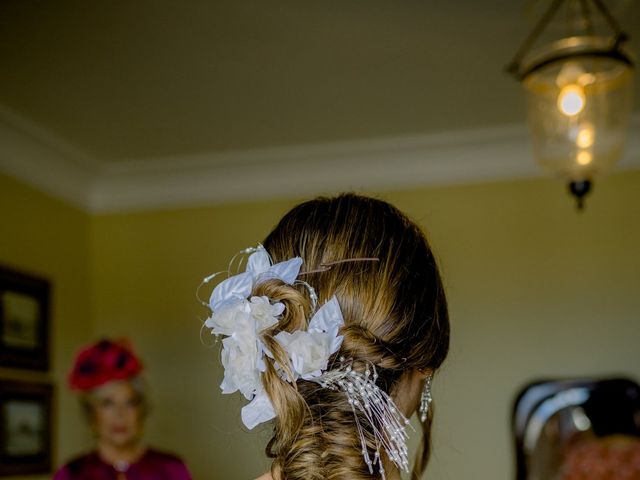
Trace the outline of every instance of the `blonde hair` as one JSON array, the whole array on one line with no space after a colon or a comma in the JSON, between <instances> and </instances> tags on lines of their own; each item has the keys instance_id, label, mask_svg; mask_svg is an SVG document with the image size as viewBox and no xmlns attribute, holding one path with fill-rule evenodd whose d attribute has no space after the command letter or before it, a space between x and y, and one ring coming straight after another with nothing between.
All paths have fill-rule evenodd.
<instances>
[{"instance_id":1,"label":"blonde hair","mask_svg":"<svg viewBox=\"0 0 640 480\"><path fill-rule=\"evenodd\" d=\"M330 361L330 366L341 356L354 360L357 369L366 363L375 365L379 376L377 385L392 396L403 373L414 370L436 370L447 356L449 341L449 325L447 303L436 261L421 229L397 209L384 201L352 194L345 194L332 198L319 198L299 205L286 214L263 243L275 263L298 256L303 258L305 271L316 271L303 277L315 289L320 305L336 294L345 320L341 334L345 337L341 348ZM306 329L313 305L305 287L287 285L275 279L256 285L253 293L285 304L285 311L279 324L264 332L261 338L275 358L266 358L267 368L261 379L276 411L273 436L266 448L267 455L273 459L272 472L274 477L288 480L313 479L353 480L379 478L379 474L371 475L363 459L352 408L343 393L322 388L318 384L302 380L290 384L279 376L274 365L288 366L288 356L273 337L279 332ZM419 476L425 469L430 449L430 419L423 429L422 445L414 467L414 475ZM367 432L367 443L371 456L376 449L372 429L363 416L359 420ZM377 262L340 262L326 271L320 266L333 261L376 256Z\"/></svg>"}]
</instances>

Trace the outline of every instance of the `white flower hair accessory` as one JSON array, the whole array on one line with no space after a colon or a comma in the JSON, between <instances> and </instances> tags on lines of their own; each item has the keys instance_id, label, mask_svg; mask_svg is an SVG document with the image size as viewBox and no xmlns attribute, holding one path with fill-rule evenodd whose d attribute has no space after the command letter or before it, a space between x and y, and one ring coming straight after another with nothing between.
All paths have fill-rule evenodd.
<instances>
[{"instance_id":1,"label":"white flower hair accessory","mask_svg":"<svg viewBox=\"0 0 640 480\"><path fill-rule=\"evenodd\" d=\"M273 265L264 247L244 249L241 253L250 254L245 272L231 276L218 284L212 292L208 305L212 313L204 324L214 335L223 336L221 358L224 371L224 378L220 386L224 395L240 391L250 403L241 409L242 422L250 429L275 417L275 411L262 385L260 374L266 370L264 355L272 356L260 338L261 332L277 324L286 307L280 302L273 303L265 296L250 296L256 285L270 279L278 279L287 284L292 285L297 282L304 283L297 280L303 261L298 257ZM309 381L320 376L327 369L329 358L340 349L343 337L337 333L345 323L335 295L314 313L306 331L298 330L292 333L281 331L274 337L288 354L295 382L299 377ZM223 271L206 278L203 283L207 283ZM315 292L310 288L311 296L315 302ZM281 370L281 377L286 378L285 372Z\"/></svg>"},{"instance_id":2,"label":"white flower hair accessory","mask_svg":"<svg viewBox=\"0 0 640 480\"><path fill-rule=\"evenodd\" d=\"M318 270L300 272L303 261L299 256L274 265L262 244L242 251L231 259L227 272L219 272L205 278L201 286L208 283L220 274L229 276L215 287L208 302L201 302L211 310L211 314L204 324L214 336L223 337L221 359L224 370L224 378L220 386L224 395L239 391L250 402L242 408L241 417L245 426L250 429L275 417L275 411L261 381L261 374L266 371L264 356L274 357L261 340L260 333L276 325L282 317L286 306L280 302L274 302L266 296L251 296L255 286L269 279L278 279L288 285L301 284L307 288L315 310L306 329L292 332L281 331L273 337L287 353L293 379L276 363L276 368L282 379L292 382L301 379L311 381L325 388L344 392L354 413L356 427L361 443L363 457L371 474L376 466L383 480L386 476L379 451L385 450L390 460L400 469L409 472L406 427L410 422L398 409L390 396L376 385L377 373L374 365L361 372L353 368L353 359L340 358L336 367L328 371L329 358L340 349L343 339L339 332L345 321L335 295L316 310L317 295L312 287L297 277L306 274L327 271L335 264L358 261L378 261L378 258L352 258L321 264ZM249 255L245 272L231 275L232 267L239 255ZM372 428L375 440L375 455L370 458L364 428ZM366 419L369 427L363 426L358 419L359 411Z\"/></svg>"}]
</instances>

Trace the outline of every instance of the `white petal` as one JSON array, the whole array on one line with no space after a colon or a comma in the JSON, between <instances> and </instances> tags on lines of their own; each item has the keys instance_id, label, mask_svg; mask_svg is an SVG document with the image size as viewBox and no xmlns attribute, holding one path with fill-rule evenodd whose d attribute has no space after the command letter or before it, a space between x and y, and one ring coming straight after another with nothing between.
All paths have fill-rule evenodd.
<instances>
[{"instance_id":1,"label":"white petal","mask_svg":"<svg viewBox=\"0 0 640 480\"><path fill-rule=\"evenodd\" d=\"M242 420L247 428L252 429L259 424L275 418L275 411L265 391L263 390L257 392L253 400L248 404L242 408L241 413Z\"/></svg>"},{"instance_id":2,"label":"white petal","mask_svg":"<svg viewBox=\"0 0 640 480\"><path fill-rule=\"evenodd\" d=\"M259 372L266 372L266 364L264 358L265 353L269 357L273 358L270 352L262 342L259 339L257 342L257 348L258 352L256 366Z\"/></svg>"},{"instance_id":3,"label":"white petal","mask_svg":"<svg viewBox=\"0 0 640 480\"><path fill-rule=\"evenodd\" d=\"M304 356L299 354L295 352L291 352L293 353L290 353L291 361L292 366L295 373L297 375L304 371L304 366L305 360Z\"/></svg>"},{"instance_id":4,"label":"white petal","mask_svg":"<svg viewBox=\"0 0 640 480\"><path fill-rule=\"evenodd\" d=\"M250 301L253 304L265 304L269 303L269 298L263 295L264 296L251 296Z\"/></svg>"},{"instance_id":5,"label":"white petal","mask_svg":"<svg viewBox=\"0 0 640 480\"><path fill-rule=\"evenodd\" d=\"M286 350L293 337L292 334L289 333L285 331L281 331L274 337L283 347Z\"/></svg>"},{"instance_id":6,"label":"white petal","mask_svg":"<svg viewBox=\"0 0 640 480\"><path fill-rule=\"evenodd\" d=\"M301 378L305 379L306 380L311 380L318 377L322 375L322 370L317 370L312 372L301 376Z\"/></svg>"},{"instance_id":7,"label":"white petal","mask_svg":"<svg viewBox=\"0 0 640 480\"><path fill-rule=\"evenodd\" d=\"M224 344L223 340L223 348L221 354L221 359L225 372L223 380L220 386L223 394L228 394L233 393L238 390L237 386L236 386L231 377L231 372L226 368L229 363L230 352L230 348Z\"/></svg>"},{"instance_id":8,"label":"white petal","mask_svg":"<svg viewBox=\"0 0 640 480\"><path fill-rule=\"evenodd\" d=\"M318 309L310 321L308 331L311 332L331 332L335 331L345 324L340 307L335 295L332 298Z\"/></svg>"},{"instance_id":9,"label":"white petal","mask_svg":"<svg viewBox=\"0 0 640 480\"><path fill-rule=\"evenodd\" d=\"M257 251L250 256L248 260L247 265L246 271L251 272L254 277L268 270L271 264L271 263L268 255L263 246L259 246Z\"/></svg>"},{"instance_id":10,"label":"white petal","mask_svg":"<svg viewBox=\"0 0 640 480\"><path fill-rule=\"evenodd\" d=\"M279 302L272 305L272 315L277 316L281 315L284 312L285 308L284 304Z\"/></svg>"},{"instance_id":11,"label":"white petal","mask_svg":"<svg viewBox=\"0 0 640 480\"><path fill-rule=\"evenodd\" d=\"M232 380L230 380L226 375L220 385L223 394L230 394L236 392L238 389L235 385Z\"/></svg>"},{"instance_id":12,"label":"white petal","mask_svg":"<svg viewBox=\"0 0 640 480\"><path fill-rule=\"evenodd\" d=\"M278 318L274 317L269 317L266 319L258 323L256 328L257 332L261 332L278 324L279 322Z\"/></svg>"},{"instance_id":13,"label":"white petal","mask_svg":"<svg viewBox=\"0 0 640 480\"><path fill-rule=\"evenodd\" d=\"M251 274L246 272L231 277L218 284L213 291L210 300L210 307L214 312L224 302L233 299L246 299L250 294L253 287L253 278Z\"/></svg>"},{"instance_id":14,"label":"white petal","mask_svg":"<svg viewBox=\"0 0 640 480\"><path fill-rule=\"evenodd\" d=\"M330 349L330 353L333 354L337 352L340 348L343 341L344 336L336 336L336 337L332 339L332 341Z\"/></svg>"},{"instance_id":15,"label":"white petal","mask_svg":"<svg viewBox=\"0 0 640 480\"><path fill-rule=\"evenodd\" d=\"M299 256L294 258L271 266L265 274L265 278L277 278L288 284L292 284L298 276L303 262Z\"/></svg>"}]
</instances>

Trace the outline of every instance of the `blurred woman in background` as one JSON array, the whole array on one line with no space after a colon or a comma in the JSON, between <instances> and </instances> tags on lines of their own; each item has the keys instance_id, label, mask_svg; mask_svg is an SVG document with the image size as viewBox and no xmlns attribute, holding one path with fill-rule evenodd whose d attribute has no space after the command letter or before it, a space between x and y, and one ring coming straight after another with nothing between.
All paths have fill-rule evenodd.
<instances>
[{"instance_id":1,"label":"blurred woman in background","mask_svg":"<svg viewBox=\"0 0 640 480\"><path fill-rule=\"evenodd\" d=\"M104 339L85 347L78 355L69 378L69 387L79 393L80 403L96 439L95 449L74 459L55 472L54 480L191 480L190 475L184 463L178 457L147 447L142 439L143 425L149 409L143 382L140 375L144 366L125 342Z\"/></svg>"}]
</instances>

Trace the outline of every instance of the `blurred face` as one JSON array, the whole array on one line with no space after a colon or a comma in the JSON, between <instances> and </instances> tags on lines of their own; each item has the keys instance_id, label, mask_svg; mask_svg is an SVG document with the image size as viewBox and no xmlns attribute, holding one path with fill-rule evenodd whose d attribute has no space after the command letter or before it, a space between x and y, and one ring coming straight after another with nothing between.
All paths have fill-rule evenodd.
<instances>
[{"instance_id":1,"label":"blurred face","mask_svg":"<svg viewBox=\"0 0 640 480\"><path fill-rule=\"evenodd\" d=\"M125 448L134 446L139 442L142 431L143 410L141 398L128 381L113 381L95 389L92 396L92 402L94 413L94 429L98 437L98 441L115 448Z\"/></svg>"}]
</instances>

